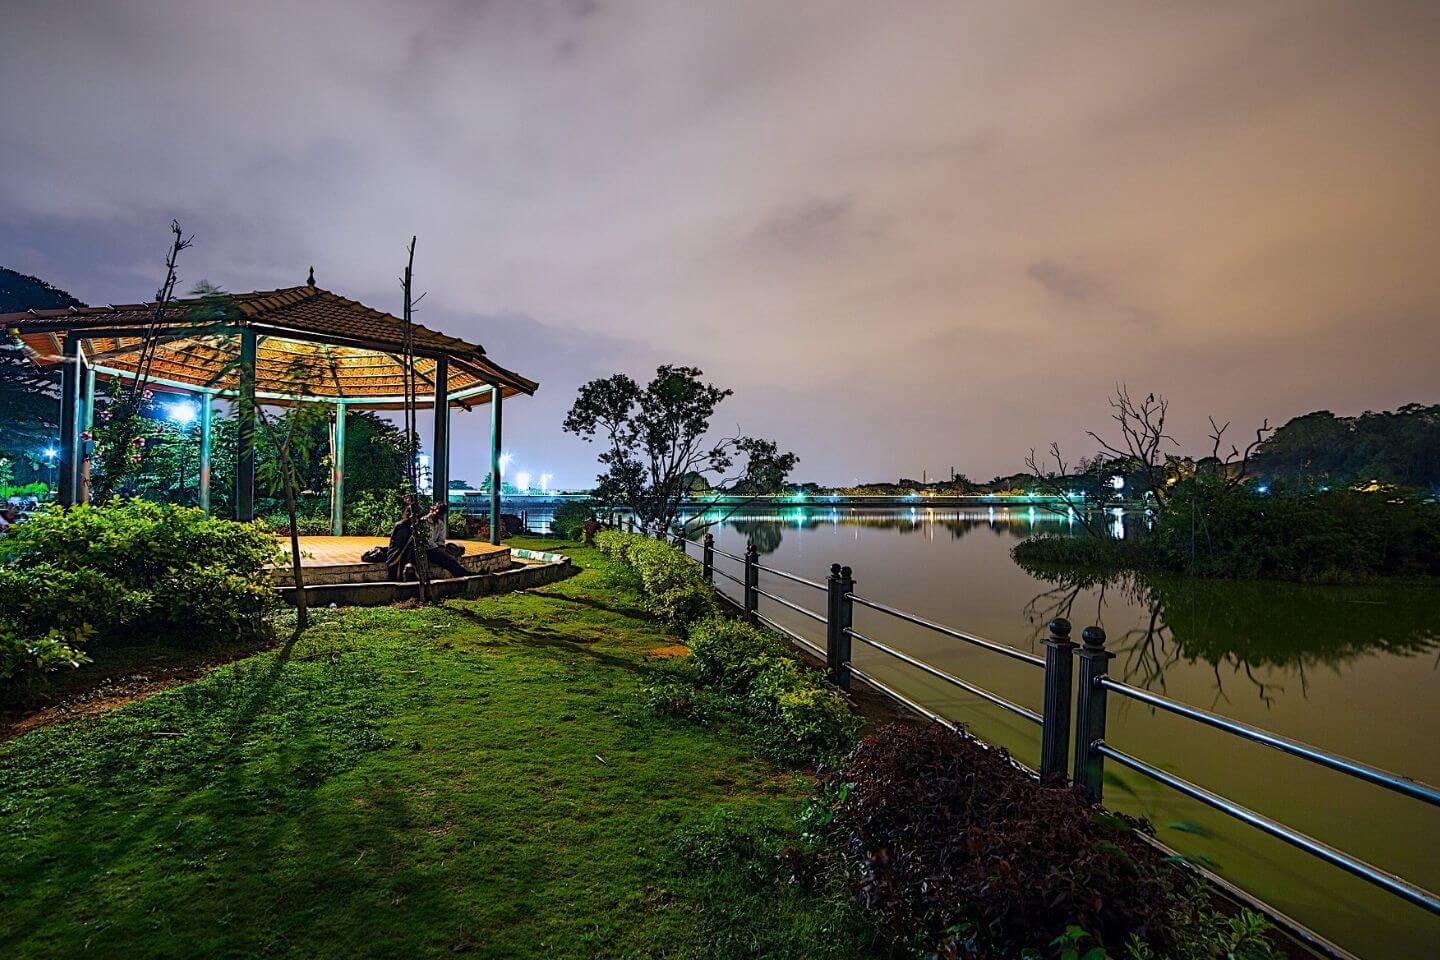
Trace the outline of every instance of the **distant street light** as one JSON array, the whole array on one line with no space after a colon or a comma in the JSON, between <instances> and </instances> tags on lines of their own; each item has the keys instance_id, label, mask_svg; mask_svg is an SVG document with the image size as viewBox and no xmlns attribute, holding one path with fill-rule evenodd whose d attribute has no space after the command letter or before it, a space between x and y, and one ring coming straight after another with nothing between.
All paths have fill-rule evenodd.
<instances>
[{"instance_id":1,"label":"distant street light","mask_svg":"<svg viewBox=\"0 0 1440 960\"><path fill-rule=\"evenodd\" d=\"M186 401L180 401L165 406L165 417L183 432L196 421L199 414L198 404ZM176 492L184 491L186 483L187 463L187 447L181 445L177 462ZM198 499L198 476L196 494Z\"/></svg>"},{"instance_id":2,"label":"distant street light","mask_svg":"<svg viewBox=\"0 0 1440 960\"><path fill-rule=\"evenodd\" d=\"M53 446L49 446L42 452L47 462L49 469L49 485L52 491L54 491L57 483L56 469L57 465L56 460L58 456L58 449Z\"/></svg>"}]
</instances>

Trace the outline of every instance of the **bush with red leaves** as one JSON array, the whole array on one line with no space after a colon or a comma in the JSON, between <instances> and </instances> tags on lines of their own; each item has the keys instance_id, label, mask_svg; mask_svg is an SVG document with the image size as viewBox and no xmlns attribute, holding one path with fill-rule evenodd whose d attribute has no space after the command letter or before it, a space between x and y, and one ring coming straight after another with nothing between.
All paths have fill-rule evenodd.
<instances>
[{"instance_id":1,"label":"bush with red leaves","mask_svg":"<svg viewBox=\"0 0 1440 960\"><path fill-rule=\"evenodd\" d=\"M857 898L901 938L922 934L941 957L1017 957L1027 948L1044 948L1073 925L1082 928L1093 943L1121 956L1133 933L1165 956L1175 937L1174 923L1200 905L1189 903L1190 880L1131 832L1149 826L1091 807L1071 787L1040 785L1013 765L1007 754L936 725L921 727L891 724L861 741L842 768L825 774L821 786L832 807L825 817L854 873Z\"/></svg>"}]
</instances>

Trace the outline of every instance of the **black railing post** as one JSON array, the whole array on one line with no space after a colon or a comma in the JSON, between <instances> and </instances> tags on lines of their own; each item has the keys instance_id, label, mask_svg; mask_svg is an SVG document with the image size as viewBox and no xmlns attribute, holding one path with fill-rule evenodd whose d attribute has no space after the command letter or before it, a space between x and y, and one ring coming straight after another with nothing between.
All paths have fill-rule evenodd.
<instances>
[{"instance_id":1,"label":"black railing post","mask_svg":"<svg viewBox=\"0 0 1440 960\"><path fill-rule=\"evenodd\" d=\"M826 649L828 667L832 681L841 689L849 690L851 685L851 673L850 669L852 640L849 631L853 622L853 602L848 595L853 593L855 587L851 567L832 564L827 583Z\"/></svg>"},{"instance_id":2,"label":"black railing post","mask_svg":"<svg viewBox=\"0 0 1440 960\"><path fill-rule=\"evenodd\" d=\"M1103 756L1094 747L1105 738L1107 691L1099 682L1108 675L1108 662L1114 655L1105 649L1106 634L1102 628L1093 625L1082 632L1083 645L1079 653L1079 691L1076 714L1076 728L1073 767L1073 780L1091 802L1099 802L1103 795Z\"/></svg>"},{"instance_id":3,"label":"black railing post","mask_svg":"<svg viewBox=\"0 0 1440 960\"><path fill-rule=\"evenodd\" d=\"M702 543L702 575L706 582L713 585L714 579L714 535L707 532L704 536Z\"/></svg>"},{"instance_id":4,"label":"black railing post","mask_svg":"<svg viewBox=\"0 0 1440 960\"><path fill-rule=\"evenodd\" d=\"M744 593L743 597L745 620L752 625L757 625L756 612L758 608L758 550L751 540L747 545L744 557Z\"/></svg>"},{"instance_id":5,"label":"black railing post","mask_svg":"<svg viewBox=\"0 0 1440 960\"><path fill-rule=\"evenodd\" d=\"M1070 719L1074 644L1070 639L1072 628L1068 620L1059 617L1049 623L1049 635L1046 641L1042 739L1040 775L1065 777L1068 771L1068 752L1070 748Z\"/></svg>"}]
</instances>

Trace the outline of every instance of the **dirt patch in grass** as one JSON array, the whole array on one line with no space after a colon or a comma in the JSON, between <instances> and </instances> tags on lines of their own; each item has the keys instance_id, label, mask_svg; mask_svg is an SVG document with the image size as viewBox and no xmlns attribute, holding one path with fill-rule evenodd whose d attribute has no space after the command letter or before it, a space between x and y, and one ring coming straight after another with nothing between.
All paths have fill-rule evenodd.
<instances>
[{"instance_id":1,"label":"dirt patch in grass","mask_svg":"<svg viewBox=\"0 0 1440 960\"><path fill-rule=\"evenodd\" d=\"M0 705L0 742L52 725L100 714L144 699L169 688L201 678L219 666L255 654L270 644L248 644L240 645L217 645L187 650L161 645L134 646L92 651L92 662L77 670L56 676L47 683L22 695L13 702Z\"/></svg>"}]
</instances>

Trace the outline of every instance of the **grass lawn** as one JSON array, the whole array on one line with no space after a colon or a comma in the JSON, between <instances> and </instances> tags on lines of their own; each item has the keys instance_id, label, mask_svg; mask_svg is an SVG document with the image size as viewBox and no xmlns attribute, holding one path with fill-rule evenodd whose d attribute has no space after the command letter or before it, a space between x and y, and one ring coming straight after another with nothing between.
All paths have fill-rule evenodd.
<instances>
[{"instance_id":1,"label":"grass lawn","mask_svg":"<svg viewBox=\"0 0 1440 960\"><path fill-rule=\"evenodd\" d=\"M533 591L427 608L321 611L320 620L293 643L224 666L199 679L114 711L40 729L0 745L0 957L411 957L465 953L485 957L842 957L874 955L866 927L841 897L785 883L773 865L772 848L789 837L811 780L756 759L737 734L652 716L640 686L676 652L675 638L642 617L636 597L604 576L595 552L576 548L577 577ZM717 812L770 838L752 855L738 855L697 825L716 822Z\"/></svg>"}]
</instances>

